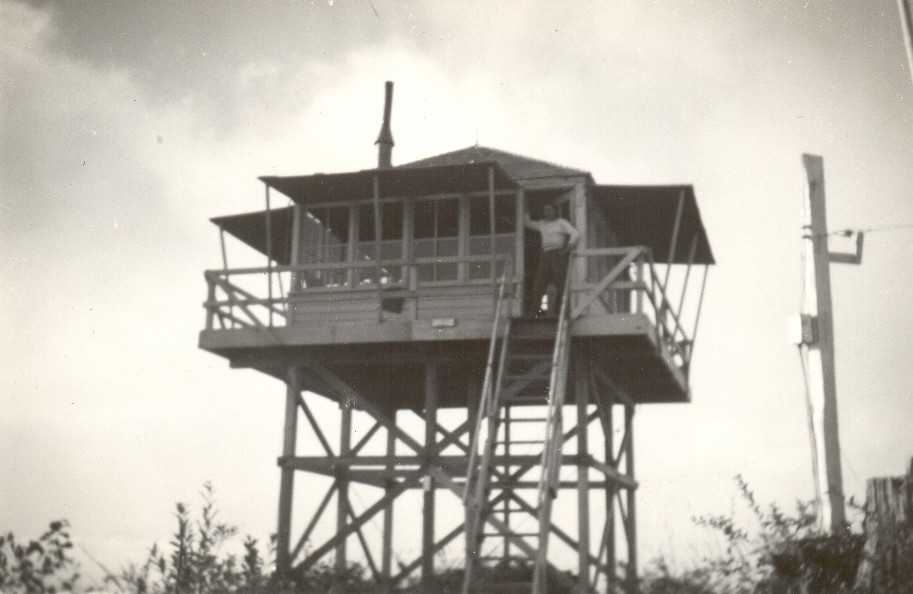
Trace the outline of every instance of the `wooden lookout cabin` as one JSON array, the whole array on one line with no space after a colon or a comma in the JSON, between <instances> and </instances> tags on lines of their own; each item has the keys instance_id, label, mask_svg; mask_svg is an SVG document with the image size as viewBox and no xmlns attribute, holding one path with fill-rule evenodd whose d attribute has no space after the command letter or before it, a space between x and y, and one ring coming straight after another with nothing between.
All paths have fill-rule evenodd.
<instances>
[{"instance_id":1,"label":"wooden lookout cabin","mask_svg":"<svg viewBox=\"0 0 913 594\"><path fill-rule=\"evenodd\" d=\"M293 576L331 557L341 572L356 548L382 591L394 592L415 576L430 589L436 553L455 546L465 554L464 592L484 591L498 568L511 567L534 593L564 586L582 591L635 590L637 571L632 419L637 404L689 402L688 373L707 270L714 261L692 186L601 185L587 172L478 145L394 167L390 164L389 89L378 168L338 173L264 177L265 210L215 218L225 256L228 235L266 257L263 266L219 269L207 271L206 325L199 338L201 348L228 359L232 367L253 368L286 384L286 420L281 466L277 570ZM571 258L559 318L527 318L540 246L539 234L523 226L526 212L536 219L549 203L582 234ZM414 489L423 493L421 517L406 516L421 526L420 555L394 567L396 500ZM330 489L308 494L318 505L300 533L293 524L294 478L297 470L328 477ZM324 397L340 403L337 419L316 418L308 403ZM447 497L465 510L444 530L436 510ZM298 450L299 421L319 443L321 449L309 453ZM561 506L577 510L574 526L558 526ZM372 503L355 510L349 492L358 487ZM353 414L369 420L370 431L353 437ZM321 520L336 526L331 537L316 538ZM558 569L555 559L575 559L570 572ZM336 444L324 435L331 422L340 437ZM378 525L379 543L363 528L370 523ZM422 436L406 419L422 420Z\"/></svg>"}]
</instances>

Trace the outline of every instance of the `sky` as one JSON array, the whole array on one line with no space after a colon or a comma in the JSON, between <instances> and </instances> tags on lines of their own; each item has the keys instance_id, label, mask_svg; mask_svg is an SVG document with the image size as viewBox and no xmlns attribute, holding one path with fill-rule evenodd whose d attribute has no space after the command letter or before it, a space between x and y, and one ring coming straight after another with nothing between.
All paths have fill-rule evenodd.
<instances>
[{"instance_id":1,"label":"sky","mask_svg":"<svg viewBox=\"0 0 913 594\"><path fill-rule=\"evenodd\" d=\"M396 81L393 111L394 165L477 143L590 171L603 184L692 183L717 262L710 274L691 371L692 404L640 406L636 426L639 528L642 560L661 554L683 567L707 544L691 517L733 510L739 473L765 502L790 503L814 497L801 370L797 350L786 341L786 319L801 306L800 226L803 183L802 152L823 156L830 228L870 229L861 266L832 266L839 414L845 493L863 498L866 478L903 474L913 453L913 320L909 290L913 281L913 167L913 93L895 0L831 1L497 2L316 1L232 2L0 2L0 417L0 530L37 536L51 519L68 518L79 550L114 569L171 533L173 501L197 502L202 483L213 481L222 517L264 542L275 529L284 386L196 348L206 289L202 271L221 266L218 235L208 218L262 208L261 176L356 170L373 166L385 79Z\"/></svg>"}]
</instances>

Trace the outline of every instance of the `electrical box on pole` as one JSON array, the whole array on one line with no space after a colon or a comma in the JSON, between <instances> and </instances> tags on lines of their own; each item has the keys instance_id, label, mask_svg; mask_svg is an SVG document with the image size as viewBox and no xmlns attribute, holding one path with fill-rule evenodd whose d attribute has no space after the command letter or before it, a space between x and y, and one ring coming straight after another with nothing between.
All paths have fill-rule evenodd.
<instances>
[{"instance_id":1,"label":"electrical box on pole","mask_svg":"<svg viewBox=\"0 0 913 594\"><path fill-rule=\"evenodd\" d=\"M803 241L804 283L802 314L790 321L790 339L800 347L806 375L809 421L818 513L821 531L837 532L845 528L845 517L837 411L833 322L830 282L830 262L857 263L861 262L862 234L857 236L857 251L855 255L829 253L825 201L823 161L820 156L802 155L807 179L804 196L802 237Z\"/></svg>"}]
</instances>

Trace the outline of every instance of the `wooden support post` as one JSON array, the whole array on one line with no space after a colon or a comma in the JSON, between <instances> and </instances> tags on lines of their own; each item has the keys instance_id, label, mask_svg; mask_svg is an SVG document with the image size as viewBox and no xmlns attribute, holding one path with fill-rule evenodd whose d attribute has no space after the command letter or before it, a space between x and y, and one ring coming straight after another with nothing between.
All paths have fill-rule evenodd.
<instances>
[{"instance_id":1,"label":"wooden support post","mask_svg":"<svg viewBox=\"0 0 913 594\"><path fill-rule=\"evenodd\" d=\"M217 308L216 306L207 306L206 311L206 319L205 326L206 330L212 330ZM207 274L206 278L208 287L207 290L207 301L212 304L216 299L216 283L211 280ZM218 308L219 314L220 325L224 327L224 323L221 312L221 308Z\"/></svg>"},{"instance_id":2,"label":"wooden support post","mask_svg":"<svg viewBox=\"0 0 913 594\"><path fill-rule=\"evenodd\" d=\"M692 326L692 333L690 339L691 343L694 344L699 326L701 311L706 287L707 277L709 273L709 265L705 265L703 268L703 272L700 293L699 292L697 307L694 322ZM688 364L690 367L691 352L689 349L689 359ZM688 370L686 367L686 373Z\"/></svg>"},{"instance_id":3,"label":"wooden support post","mask_svg":"<svg viewBox=\"0 0 913 594\"><path fill-rule=\"evenodd\" d=\"M626 489L627 501L626 535L627 536L628 560L626 571L626 584L627 594L635 594L639 591L638 576L637 542L636 531L635 494L635 488ZM631 479L635 479L634 464L633 420L635 409L634 405L626 405L625 410L625 430L626 434L625 453L626 473Z\"/></svg>"},{"instance_id":4,"label":"wooden support post","mask_svg":"<svg viewBox=\"0 0 913 594\"><path fill-rule=\"evenodd\" d=\"M298 266L301 262L300 253L301 239L301 228L302 210L301 205L295 204L292 211L291 242L289 257L289 262L291 266ZM298 289L302 289L301 280L297 271L293 271L291 275L291 283L290 290L293 288Z\"/></svg>"},{"instance_id":5,"label":"wooden support post","mask_svg":"<svg viewBox=\"0 0 913 594\"><path fill-rule=\"evenodd\" d=\"M690 245L687 265L684 279L682 285L678 307L674 313L681 319L682 315L682 311L687 290L690 274L693 264L696 251L698 236L696 233Z\"/></svg>"},{"instance_id":6,"label":"wooden support post","mask_svg":"<svg viewBox=\"0 0 913 594\"><path fill-rule=\"evenodd\" d=\"M520 188L516 197L516 217L515 230L516 234L515 251L515 260L513 264L513 277L519 282L512 286L515 298L512 302L512 315L521 315L525 313L526 305L526 296L525 285L532 281L525 276L525 248L526 230L524 222L527 211L524 191Z\"/></svg>"},{"instance_id":7,"label":"wooden support post","mask_svg":"<svg viewBox=\"0 0 913 594\"><path fill-rule=\"evenodd\" d=\"M512 410L510 406L506 405L503 410L503 419L500 424L503 428L503 439L504 443L503 454L505 459L509 459L511 455L511 416ZM502 552L502 559L505 566L509 562L511 537L508 532L503 535ZM504 524L510 527L511 517L509 496L503 499L502 511ZM504 492L509 494L513 491L509 486L505 485ZM481 529L484 530L484 525Z\"/></svg>"},{"instance_id":8,"label":"wooden support post","mask_svg":"<svg viewBox=\"0 0 913 594\"><path fill-rule=\"evenodd\" d=\"M267 273L268 287L269 309L269 326L273 327L273 277L272 264L273 260L272 247L271 218L270 193L270 188L268 184L265 187L266 215L265 214L266 232L267 264L268 271Z\"/></svg>"},{"instance_id":9,"label":"wooden support post","mask_svg":"<svg viewBox=\"0 0 913 594\"><path fill-rule=\"evenodd\" d=\"M434 478L428 473L423 486L422 563L422 591L427 594L431 594L433 587L434 559L435 488ZM436 429L438 400L438 371L436 362L431 362L426 365L425 372L425 449L429 466L435 456Z\"/></svg>"},{"instance_id":10,"label":"wooden support post","mask_svg":"<svg viewBox=\"0 0 913 594\"><path fill-rule=\"evenodd\" d=\"M415 265L414 230L414 200L410 198L404 202L403 240L402 252L404 261L403 276L403 284L410 292L412 298L407 300L404 305L405 319L418 320L419 307L417 290L418 288L417 269Z\"/></svg>"},{"instance_id":11,"label":"wooden support post","mask_svg":"<svg viewBox=\"0 0 913 594\"><path fill-rule=\"evenodd\" d=\"M392 500L389 505L384 509L383 518L382 551L381 571L382 579L382 592L385 594L392 592L392 571L393 511L394 503ZM392 431L387 430L386 455L392 459L395 455L396 438ZM387 481L386 493L389 494L391 488L395 485L395 481L391 479ZM392 470L395 466L392 461L387 466L387 470ZM395 416L397 412L393 411L393 421L396 421Z\"/></svg>"},{"instance_id":12,"label":"wooden support post","mask_svg":"<svg viewBox=\"0 0 913 594\"><path fill-rule=\"evenodd\" d=\"M294 472L294 468L290 466L282 466L281 475L278 526L277 535L277 570L280 575L286 575L291 568L290 547L290 541ZM300 394L297 368L289 367L287 371L287 381L283 449L283 458L294 457L296 452L297 422L297 415L298 399Z\"/></svg>"},{"instance_id":13,"label":"wooden support post","mask_svg":"<svg viewBox=\"0 0 913 594\"><path fill-rule=\"evenodd\" d=\"M616 490L618 486L616 480L606 480L604 484L604 529L597 558L597 564L592 583L594 591L599 583L599 572L604 571L606 578L606 592L616 592L616 568L614 499ZM603 434L604 456L604 466L613 469L617 474L618 470L615 464L614 425L613 413L614 405L614 391L608 390L604 392L600 391L594 364L591 357L588 369L588 379L592 401L596 404L600 417ZM601 560L605 551L605 565L601 567L597 565ZM587 350L592 353L592 348Z\"/></svg>"},{"instance_id":14,"label":"wooden support post","mask_svg":"<svg viewBox=\"0 0 913 594\"><path fill-rule=\"evenodd\" d=\"M337 500L337 534L342 534L346 529L349 504L348 498L349 484L347 469L342 467L337 469L337 483L338 487ZM341 409L340 438L340 456L349 456L351 449L352 405L344 400L340 400ZM336 545L335 568L338 574L344 573L347 566L347 539L343 538Z\"/></svg>"},{"instance_id":15,"label":"wooden support post","mask_svg":"<svg viewBox=\"0 0 913 594\"><path fill-rule=\"evenodd\" d=\"M588 417L587 412L589 393L589 381L588 357L578 356L573 369L577 416L577 423L580 428L577 435L578 451L577 480L578 530L578 588L580 592L589 592L590 552L589 466Z\"/></svg>"},{"instance_id":16,"label":"wooden support post","mask_svg":"<svg viewBox=\"0 0 913 594\"><path fill-rule=\"evenodd\" d=\"M607 481L605 492L606 538L607 592L613 592L617 582L616 563L616 538L614 504L615 493L617 488L614 481ZM612 465L614 460L614 396L610 393L608 397L608 402L606 408L606 421L607 429L605 435L605 461L607 465Z\"/></svg>"},{"instance_id":17,"label":"wooden support post","mask_svg":"<svg viewBox=\"0 0 913 594\"><path fill-rule=\"evenodd\" d=\"M225 239L225 233L224 228L220 227L219 229L220 237L220 243L222 259L223 266L223 270L227 271L228 269L227 253Z\"/></svg>"}]
</instances>

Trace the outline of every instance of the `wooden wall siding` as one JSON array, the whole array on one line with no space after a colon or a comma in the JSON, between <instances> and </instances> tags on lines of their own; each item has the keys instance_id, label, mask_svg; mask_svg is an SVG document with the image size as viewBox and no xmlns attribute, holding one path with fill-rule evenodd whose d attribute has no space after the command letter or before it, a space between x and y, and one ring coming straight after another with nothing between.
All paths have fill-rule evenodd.
<instances>
[{"instance_id":1,"label":"wooden wall siding","mask_svg":"<svg viewBox=\"0 0 913 594\"><path fill-rule=\"evenodd\" d=\"M493 314L494 301L490 294L482 295L467 295L458 299L448 296L431 296L419 299L417 303L417 319L452 318L490 318Z\"/></svg>"},{"instance_id":2,"label":"wooden wall siding","mask_svg":"<svg viewBox=\"0 0 913 594\"><path fill-rule=\"evenodd\" d=\"M434 319L439 318L491 318L494 306L494 286L489 284L433 287L423 288L412 297L405 298L401 314L384 310L384 320ZM302 295L291 298L292 314L289 324L364 323L376 323L378 318L378 305L376 291L359 291Z\"/></svg>"},{"instance_id":3,"label":"wooden wall siding","mask_svg":"<svg viewBox=\"0 0 913 594\"><path fill-rule=\"evenodd\" d=\"M375 290L356 293L328 293L292 299L293 314L288 324L307 324L320 323L324 324L355 323L376 323L378 319L378 305L377 296ZM384 312L385 319L405 319L404 314L399 314Z\"/></svg>"}]
</instances>

